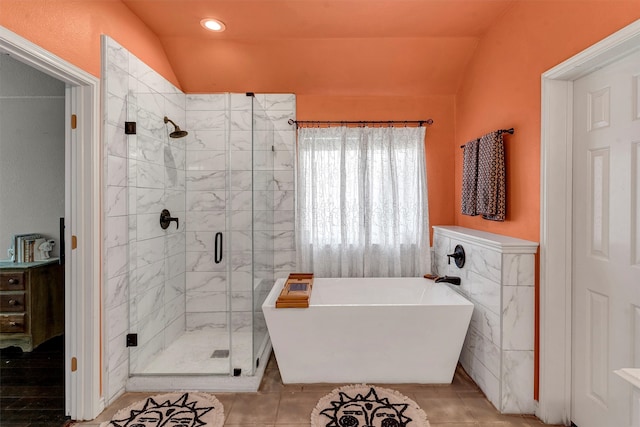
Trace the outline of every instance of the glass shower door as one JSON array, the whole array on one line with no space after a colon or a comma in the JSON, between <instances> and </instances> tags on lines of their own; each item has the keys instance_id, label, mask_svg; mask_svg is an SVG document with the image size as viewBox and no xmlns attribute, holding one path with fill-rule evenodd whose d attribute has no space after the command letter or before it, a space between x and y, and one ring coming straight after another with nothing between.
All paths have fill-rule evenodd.
<instances>
[{"instance_id":1,"label":"glass shower door","mask_svg":"<svg viewBox=\"0 0 640 427\"><path fill-rule=\"evenodd\" d=\"M129 347L129 375L229 375L231 371L230 356L230 289L228 255L221 247L228 235L227 200L229 196L228 181L228 94L204 95L191 95L178 106L170 96L164 103L164 109L171 111L170 116L188 132L187 136L178 139L168 136L172 129L163 124L163 118L141 110L140 103L145 100L153 100L155 93L143 93L145 85L139 84L131 88L131 111L138 111L138 134L129 138L129 210L129 333L136 335L137 345ZM159 216L162 209L168 209L180 222L172 222L166 230L160 227Z\"/></svg>"},{"instance_id":2,"label":"glass shower door","mask_svg":"<svg viewBox=\"0 0 640 427\"><path fill-rule=\"evenodd\" d=\"M252 133L253 171L252 211L253 233L253 291L252 296L253 302L252 321L253 327L252 342L253 371L258 367L258 359L263 352L268 341L268 335L265 320L261 307L272 287L274 282L274 191L275 187L274 172L274 145L275 129L261 102L261 98L253 97L253 129Z\"/></svg>"}]
</instances>

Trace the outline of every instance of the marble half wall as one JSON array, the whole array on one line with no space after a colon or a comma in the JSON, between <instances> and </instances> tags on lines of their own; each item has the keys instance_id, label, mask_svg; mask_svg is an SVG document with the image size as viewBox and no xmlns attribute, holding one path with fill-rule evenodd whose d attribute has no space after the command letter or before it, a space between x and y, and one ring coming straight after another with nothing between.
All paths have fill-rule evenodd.
<instances>
[{"instance_id":1,"label":"marble half wall","mask_svg":"<svg viewBox=\"0 0 640 427\"><path fill-rule=\"evenodd\" d=\"M535 272L534 259L538 243L455 226L435 226L434 231L434 269L437 275L460 276L461 286L449 285L474 303L474 310L459 362L501 413L533 414L535 410L533 395L534 377L534 297ZM452 254L457 244L463 245L467 261L462 268L458 268L453 261L449 264L447 254Z\"/></svg>"}]
</instances>

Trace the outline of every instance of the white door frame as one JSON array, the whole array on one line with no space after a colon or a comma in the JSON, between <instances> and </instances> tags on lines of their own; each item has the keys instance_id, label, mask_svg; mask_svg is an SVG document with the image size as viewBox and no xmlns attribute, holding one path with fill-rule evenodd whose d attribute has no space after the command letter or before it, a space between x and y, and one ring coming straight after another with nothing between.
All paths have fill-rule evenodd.
<instances>
[{"instance_id":1,"label":"white door frame","mask_svg":"<svg viewBox=\"0 0 640 427\"><path fill-rule=\"evenodd\" d=\"M572 289L572 147L573 81L619 58L640 47L640 19L542 74L541 131L541 215L540 248L540 341L539 400L536 415L546 423L563 423L569 426L571 417L571 323Z\"/></svg>"},{"instance_id":2,"label":"white door frame","mask_svg":"<svg viewBox=\"0 0 640 427\"><path fill-rule=\"evenodd\" d=\"M77 420L87 420L95 418L104 408L101 386L101 310L100 297L101 247L102 153L100 138L100 80L14 33L0 26L0 51L8 53L14 58L65 83L65 122L65 252L66 256L65 271L65 400L66 414ZM71 131L71 113L77 116L77 130ZM77 236L77 249L71 250L71 235ZM72 369L72 357L77 361Z\"/></svg>"}]
</instances>

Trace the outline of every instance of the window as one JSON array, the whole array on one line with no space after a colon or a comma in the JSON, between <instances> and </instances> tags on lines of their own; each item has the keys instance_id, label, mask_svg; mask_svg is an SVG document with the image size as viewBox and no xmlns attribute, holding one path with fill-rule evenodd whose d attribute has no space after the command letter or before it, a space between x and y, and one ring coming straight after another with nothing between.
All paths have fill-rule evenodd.
<instances>
[{"instance_id":1,"label":"window","mask_svg":"<svg viewBox=\"0 0 640 427\"><path fill-rule=\"evenodd\" d=\"M318 277L417 276L429 271L428 246L428 217L423 127L350 128L346 127L300 128L298 135L298 171L296 236L299 269L314 272Z\"/></svg>"}]
</instances>

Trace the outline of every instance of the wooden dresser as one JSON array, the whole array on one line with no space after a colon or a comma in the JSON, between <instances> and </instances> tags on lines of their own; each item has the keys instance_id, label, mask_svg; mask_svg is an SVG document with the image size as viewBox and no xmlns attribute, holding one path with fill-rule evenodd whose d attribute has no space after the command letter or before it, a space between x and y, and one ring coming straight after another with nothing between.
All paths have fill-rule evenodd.
<instances>
[{"instance_id":1,"label":"wooden dresser","mask_svg":"<svg viewBox=\"0 0 640 427\"><path fill-rule=\"evenodd\" d=\"M64 332L64 266L58 264L57 258L45 261L39 261L28 263L1 263L0 268L0 348L15 346L21 347L23 351L30 351L45 341Z\"/></svg>"}]
</instances>

